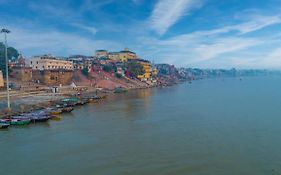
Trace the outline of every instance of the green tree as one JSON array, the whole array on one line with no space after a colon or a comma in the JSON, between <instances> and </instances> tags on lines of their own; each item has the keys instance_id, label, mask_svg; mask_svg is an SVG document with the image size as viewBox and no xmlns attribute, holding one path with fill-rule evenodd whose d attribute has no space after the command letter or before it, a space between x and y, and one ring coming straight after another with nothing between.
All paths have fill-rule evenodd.
<instances>
[{"instance_id":1,"label":"green tree","mask_svg":"<svg viewBox=\"0 0 281 175\"><path fill-rule=\"evenodd\" d=\"M116 66L115 66L111 64L108 64L103 66L103 70L106 72L116 72L117 69Z\"/></svg>"},{"instance_id":2,"label":"green tree","mask_svg":"<svg viewBox=\"0 0 281 175\"><path fill-rule=\"evenodd\" d=\"M133 77L138 77L136 76L141 75L145 73L145 72L142 65L140 63L136 62L127 62L126 64L125 62L125 67L128 72L130 72Z\"/></svg>"},{"instance_id":3,"label":"green tree","mask_svg":"<svg viewBox=\"0 0 281 175\"><path fill-rule=\"evenodd\" d=\"M86 67L82 69L82 74L88 77L89 75L89 71L87 67Z\"/></svg>"},{"instance_id":4,"label":"green tree","mask_svg":"<svg viewBox=\"0 0 281 175\"><path fill-rule=\"evenodd\" d=\"M6 69L5 53L5 46L1 41L0 44L0 71L1 69L4 75L5 75ZM8 47L7 51L8 50L7 56L8 54L8 60L13 60L17 59L19 55L18 51L14 48L12 47Z\"/></svg>"},{"instance_id":5,"label":"green tree","mask_svg":"<svg viewBox=\"0 0 281 175\"><path fill-rule=\"evenodd\" d=\"M115 76L118 78L122 78L122 75L119 73L115 73Z\"/></svg>"}]
</instances>

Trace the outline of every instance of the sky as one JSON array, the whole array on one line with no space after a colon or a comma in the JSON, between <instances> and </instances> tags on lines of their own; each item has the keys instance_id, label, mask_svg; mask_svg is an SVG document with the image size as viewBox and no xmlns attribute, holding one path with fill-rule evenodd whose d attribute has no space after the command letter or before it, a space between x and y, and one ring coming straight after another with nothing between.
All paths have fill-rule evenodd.
<instances>
[{"instance_id":1,"label":"sky","mask_svg":"<svg viewBox=\"0 0 281 175\"><path fill-rule=\"evenodd\" d=\"M12 31L8 36L8 44L16 48L26 57L45 54L52 54L58 56L66 56L80 54L92 56L99 49L106 49L110 51L120 51L126 47L135 52L142 58L157 63L167 63L180 67L215 68L252 68L281 69L281 0L275 0L83 0L66 0L62 1L52 0L0 0L0 27L7 28ZM0 39L4 40L3 34Z\"/></svg>"}]
</instances>

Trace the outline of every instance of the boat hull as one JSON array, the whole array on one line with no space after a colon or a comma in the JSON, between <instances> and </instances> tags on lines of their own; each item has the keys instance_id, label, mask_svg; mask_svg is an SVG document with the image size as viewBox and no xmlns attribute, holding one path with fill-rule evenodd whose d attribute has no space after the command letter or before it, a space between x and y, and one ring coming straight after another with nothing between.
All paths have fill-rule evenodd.
<instances>
[{"instance_id":1,"label":"boat hull","mask_svg":"<svg viewBox=\"0 0 281 175\"><path fill-rule=\"evenodd\" d=\"M5 129L9 127L11 125L7 123L0 123L0 129Z\"/></svg>"}]
</instances>

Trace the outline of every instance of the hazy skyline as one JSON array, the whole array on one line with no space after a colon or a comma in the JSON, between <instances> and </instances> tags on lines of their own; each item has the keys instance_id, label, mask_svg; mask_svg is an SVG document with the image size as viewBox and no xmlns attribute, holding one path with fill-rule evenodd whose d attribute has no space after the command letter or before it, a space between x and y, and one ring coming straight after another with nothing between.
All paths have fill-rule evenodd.
<instances>
[{"instance_id":1,"label":"hazy skyline","mask_svg":"<svg viewBox=\"0 0 281 175\"><path fill-rule=\"evenodd\" d=\"M159 63L169 63L178 66L209 68L281 68L281 16L279 11L281 2L276 0L259 1L249 0L242 1L230 0L161 0L157 1L145 0L91 0L79 1L75 0L63 1L51 0L47 1L35 0L31 1L17 0L13 1L5 0L0 0L0 21L1 27L5 27L13 31L9 36L9 45L14 46L26 56L50 53L59 56L67 56L75 54L93 55L96 49L107 49L111 51L119 51L126 47L130 48L143 58ZM3 35L0 40L3 41Z\"/></svg>"}]
</instances>

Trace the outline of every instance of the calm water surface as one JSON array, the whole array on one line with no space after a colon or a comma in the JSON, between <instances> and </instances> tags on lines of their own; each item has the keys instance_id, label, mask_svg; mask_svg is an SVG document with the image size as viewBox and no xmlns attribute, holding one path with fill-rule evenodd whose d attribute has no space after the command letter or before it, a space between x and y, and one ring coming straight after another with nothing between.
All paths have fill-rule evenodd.
<instances>
[{"instance_id":1,"label":"calm water surface","mask_svg":"<svg viewBox=\"0 0 281 175\"><path fill-rule=\"evenodd\" d=\"M281 174L281 77L257 77L256 78L230 79L213 79L197 81L191 84L187 83L167 88L132 91L125 94L118 94L99 104L91 104L75 109L72 114L63 115L63 121L53 121L43 124L12 128L0 132L0 148L1 152L0 167L1 175L15 175L19 174L38 175L60 174L75 175L79 174L92 175L124 175L128 174L141 175L171 175L175 174L184 175L188 174L195 175L248 175Z\"/></svg>"}]
</instances>

